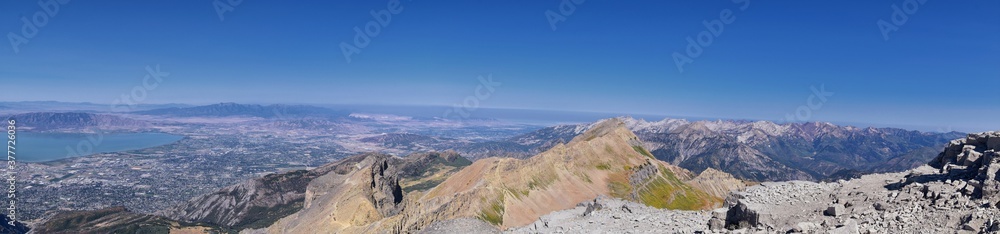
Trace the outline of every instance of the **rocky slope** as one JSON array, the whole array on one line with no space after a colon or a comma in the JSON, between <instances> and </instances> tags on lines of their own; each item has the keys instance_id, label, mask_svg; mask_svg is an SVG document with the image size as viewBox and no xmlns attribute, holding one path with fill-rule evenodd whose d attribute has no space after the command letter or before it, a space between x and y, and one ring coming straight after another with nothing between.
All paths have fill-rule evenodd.
<instances>
[{"instance_id":1,"label":"rocky slope","mask_svg":"<svg viewBox=\"0 0 1000 234\"><path fill-rule=\"evenodd\" d=\"M356 155L317 168L270 175L248 181L222 189L216 192L197 197L186 203L163 212L163 216L178 220L216 225L230 229L237 230L266 228L280 219L301 210L309 204L308 197L315 195L308 190L314 180L324 177L339 177L350 174L369 173L368 179L372 180L371 186L351 188L323 187L329 190L357 189L367 191L372 202L381 203L390 203L384 199L393 198L391 203L399 203L394 199L401 198L403 190L418 191L427 189L436 185L455 172L472 163L453 151L418 153L402 158L382 154L370 153ZM369 171L361 171L358 165L367 165L373 168Z\"/></svg>"},{"instance_id":2,"label":"rocky slope","mask_svg":"<svg viewBox=\"0 0 1000 234\"><path fill-rule=\"evenodd\" d=\"M709 226L718 231L729 229L745 229L772 232L841 233L992 233L1000 231L1000 181L996 174L1000 169L1000 132L972 134L963 139L953 141L927 166L900 173L866 175L858 179L833 183L792 182L766 183L738 193L727 199L728 210L721 215L709 221Z\"/></svg>"},{"instance_id":3,"label":"rocky slope","mask_svg":"<svg viewBox=\"0 0 1000 234\"><path fill-rule=\"evenodd\" d=\"M442 183L427 191L412 191L400 197L366 189L371 181L389 181L400 176L376 164L359 163L354 171L341 175L332 173L310 182L304 209L281 220L267 229L269 233L347 232L351 233L412 232L425 229L439 221L467 218L479 219L502 229L530 224L542 216L554 211L570 208L599 196L615 197L662 208L698 210L716 207L723 200L688 183L696 176L684 169L656 160L642 147L642 143L616 118L596 125L566 144L559 144L540 154L525 160L506 158L492 158L480 160L448 177ZM699 186L716 189L726 187L704 181ZM383 201L369 197L394 199Z\"/></svg>"},{"instance_id":4,"label":"rocky slope","mask_svg":"<svg viewBox=\"0 0 1000 234\"><path fill-rule=\"evenodd\" d=\"M627 231L634 233L993 233L1000 232L1000 198L997 174L1000 170L1000 132L970 134L967 138L953 141L928 165L903 172L865 175L857 179L823 183L805 181L767 182L730 194L724 207L711 211L698 212L657 209L625 201L603 198L581 204L573 208L543 216L532 224L507 230L514 233L603 233ZM448 223L435 224L439 230Z\"/></svg>"},{"instance_id":5,"label":"rocky slope","mask_svg":"<svg viewBox=\"0 0 1000 234\"><path fill-rule=\"evenodd\" d=\"M692 233L705 230L705 224L709 219L708 211L693 211L658 209L641 204L624 200L605 197L600 197L591 201L582 203L571 209L555 212L541 217L535 222L529 225L508 230L507 233L610 233L626 231L633 233Z\"/></svg>"},{"instance_id":6,"label":"rocky slope","mask_svg":"<svg viewBox=\"0 0 1000 234\"><path fill-rule=\"evenodd\" d=\"M280 174L271 174L260 178L249 180L239 184L227 187L215 192L194 198L188 202L163 212L163 216L185 221L210 223L239 230L247 228L261 228L266 227L281 217L286 216L301 209L305 197L306 185L314 179L339 168L343 169L346 164L359 160L369 155L359 155L307 171L303 170Z\"/></svg>"},{"instance_id":7,"label":"rocky slope","mask_svg":"<svg viewBox=\"0 0 1000 234\"><path fill-rule=\"evenodd\" d=\"M61 213L49 218L47 222L36 225L31 232L36 233L69 234L93 234L116 233L221 233L227 230L207 225L180 222L157 216L133 213L121 207L115 207L100 210L88 211L73 211Z\"/></svg>"}]
</instances>

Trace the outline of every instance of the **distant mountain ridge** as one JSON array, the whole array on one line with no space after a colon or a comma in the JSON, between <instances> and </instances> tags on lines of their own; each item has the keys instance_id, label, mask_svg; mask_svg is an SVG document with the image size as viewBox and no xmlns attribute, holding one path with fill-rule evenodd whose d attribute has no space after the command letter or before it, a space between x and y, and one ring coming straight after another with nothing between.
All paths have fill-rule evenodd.
<instances>
[{"instance_id":1,"label":"distant mountain ridge","mask_svg":"<svg viewBox=\"0 0 1000 234\"><path fill-rule=\"evenodd\" d=\"M67 113L43 112L33 113L15 114L8 117L7 119L14 119L19 127L32 130L41 131L67 129L78 129L97 128L103 130L128 129L146 128L151 126L148 122L113 115L71 112Z\"/></svg>"},{"instance_id":2,"label":"distant mountain ridge","mask_svg":"<svg viewBox=\"0 0 1000 234\"><path fill-rule=\"evenodd\" d=\"M0 109L3 109L20 112L110 112L116 112L137 111L176 107L188 107L191 105L181 104L138 104L130 105L123 103L117 105L86 102L70 102L48 101L18 101L16 102L0 102Z\"/></svg>"},{"instance_id":3,"label":"distant mountain ridge","mask_svg":"<svg viewBox=\"0 0 1000 234\"><path fill-rule=\"evenodd\" d=\"M747 121L743 120L691 121L680 119L667 119L652 121L624 117L622 122L645 143L645 147L658 159L697 172L710 168L715 168L734 175L738 178L757 181L804 180L821 180L836 179L843 175L853 175L852 171L869 173L880 172L903 171L920 165L937 155L938 149L952 139L962 137L964 133L928 133L892 128L860 128L849 126L839 126L828 123L787 123L781 124L765 121ZM522 158L578 135L591 128L595 124L581 124L550 127L502 141L477 143L463 147L459 150L475 159L496 156Z\"/></svg>"},{"instance_id":4,"label":"distant mountain ridge","mask_svg":"<svg viewBox=\"0 0 1000 234\"><path fill-rule=\"evenodd\" d=\"M575 137L591 127L588 125L557 125L559 126L548 127L500 141L483 142L473 143L464 146L460 146L458 150L462 152L467 157L474 160L490 157L501 157L526 158L549 149L558 144L567 143Z\"/></svg>"},{"instance_id":5,"label":"distant mountain ridge","mask_svg":"<svg viewBox=\"0 0 1000 234\"><path fill-rule=\"evenodd\" d=\"M716 168L733 174L740 178L761 181L786 180L813 180L838 179L831 176L843 170L873 172L903 171L914 167L913 162L924 162L936 156L933 149L941 147L952 139L962 137L964 133L926 133L893 128L860 128L849 126L844 127L826 123L792 123L780 124L764 121L702 121L692 122L671 120L655 122L628 119L629 125L658 158L695 171L700 171L706 168ZM897 161L892 166L889 161Z\"/></svg>"},{"instance_id":6,"label":"distant mountain ridge","mask_svg":"<svg viewBox=\"0 0 1000 234\"><path fill-rule=\"evenodd\" d=\"M133 112L134 114L163 116L184 117L225 117L236 116L249 117L272 118L291 118L314 117L332 118L339 117L347 117L349 113L326 108L304 105L286 105L280 104L266 105L227 103L220 103L205 106L185 107L176 107Z\"/></svg>"}]
</instances>

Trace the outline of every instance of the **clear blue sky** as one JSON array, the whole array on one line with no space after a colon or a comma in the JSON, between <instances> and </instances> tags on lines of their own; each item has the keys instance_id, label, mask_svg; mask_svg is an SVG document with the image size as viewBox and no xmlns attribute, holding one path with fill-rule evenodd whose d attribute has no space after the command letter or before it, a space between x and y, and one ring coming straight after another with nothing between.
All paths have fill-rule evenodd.
<instances>
[{"instance_id":1,"label":"clear blue sky","mask_svg":"<svg viewBox=\"0 0 1000 234\"><path fill-rule=\"evenodd\" d=\"M450 105L461 102L476 90L476 76L490 74L502 85L480 105L488 107L597 111L777 120L805 105L812 92L809 87L822 85L835 94L807 120L951 127L963 131L1000 129L1000 0L946 1L928 0L885 40L876 22L893 16L892 4L901 5L906 1L752 1L746 10L730 0L664 1L584 1L553 31L544 12L557 11L561 1L401 1L403 10L348 64L341 52L340 42L352 42L357 28L374 19L368 11L386 9L387 1L244 1L220 20L211 1L91 1L69 1L16 54L8 43L0 43L0 101L39 100L109 102L141 83L145 66L158 64L171 75L147 95L146 103L341 103ZM732 9L735 20L680 73L671 54L684 51L689 38L704 30L702 20L716 20L724 9ZM21 34L21 17L43 10L33 1L6 1L0 5L0 32Z\"/></svg>"}]
</instances>

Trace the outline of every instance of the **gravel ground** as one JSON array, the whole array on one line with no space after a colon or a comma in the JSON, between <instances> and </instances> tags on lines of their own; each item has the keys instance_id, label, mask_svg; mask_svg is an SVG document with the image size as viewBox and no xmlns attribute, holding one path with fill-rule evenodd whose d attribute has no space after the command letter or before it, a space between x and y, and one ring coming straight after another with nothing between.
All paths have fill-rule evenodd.
<instances>
[{"instance_id":1,"label":"gravel ground","mask_svg":"<svg viewBox=\"0 0 1000 234\"><path fill-rule=\"evenodd\" d=\"M711 216L711 211L678 211L652 208L642 204L616 199L601 197L592 202L582 203L573 209L558 211L542 217L533 224L509 230L505 233L693 233L707 230L707 222Z\"/></svg>"},{"instance_id":2,"label":"gravel ground","mask_svg":"<svg viewBox=\"0 0 1000 234\"><path fill-rule=\"evenodd\" d=\"M478 219L466 218L464 219L457 219L444 221L435 223L420 232L422 234L497 234L501 233L497 227Z\"/></svg>"}]
</instances>

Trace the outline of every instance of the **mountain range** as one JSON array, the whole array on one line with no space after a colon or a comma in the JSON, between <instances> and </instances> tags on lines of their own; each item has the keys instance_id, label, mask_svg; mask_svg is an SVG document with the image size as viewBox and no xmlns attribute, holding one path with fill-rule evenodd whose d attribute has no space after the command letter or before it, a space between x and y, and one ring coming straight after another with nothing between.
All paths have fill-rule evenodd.
<instances>
[{"instance_id":1,"label":"mountain range","mask_svg":"<svg viewBox=\"0 0 1000 234\"><path fill-rule=\"evenodd\" d=\"M743 183L716 184L714 179L699 180L694 173L655 159L641 146L641 142L618 119L604 121L565 144L559 144L546 151L527 159L493 158L479 160L463 168L429 190L398 193L399 185L394 181L401 176L400 171L384 157L369 158L357 164L353 171L343 174L329 174L313 181L307 190L306 203L301 211L281 219L266 229L268 233L296 233L341 232L349 233L416 232L435 222L459 218L476 218L502 228L521 226L535 222L537 218L550 212L569 208L600 195L626 199L661 208L698 210L715 208L721 203L723 194L712 193L722 188L727 192L741 188Z\"/></svg>"},{"instance_id":2,"label":"mountain range","mask_svg":"<svg viewBox=\"0 0 1000 234\"><path fill-rule=\"evenodd\" d=\"M695 172L713 168L732 174L738 178L755 181L810 180L833 180L865 173L903 171L923 164L937 155L938 149L952 139L962 137L964 133L930 133L891 128L862 128L814 122L781 124L765 121L689 121L681 119L666 119L654 122L625 117L621 120L633 131L656 158ZM549 127L501 141L476 143L464 146L458 150L473 159L494 156L524 158L563 142L591 128L595 124L580 124Z\"/></svg>"},{"instance_id":3,"label":"mountain range","mask_svg":"<svg viewBox=\"0 0 1000 234\"><path fill-rule=\"evenodd\" d=\"M228 117L232 116L270 118L280 119L285 118L293 118L316 117L328 118L347 117L349 113L326 108L304 105L285 105L281 104L269 105L243 104L231 103L221 103L217 104L191 107L174 107L132 112L136 114L160 116L181 117Z\"/></svg>"},{"instance_id":4,"label":"mountain range","mask_svg":"<svg viewBox=\"0 0 1000 234\"><path fill-rule=\"evenodd\" d=\"M134 129L148 128L152 125L144 121L114 115L72 112L65 113L47 112L36 112L32 113L15 114L8 117L8 119L14 119L19 127L36 131L63 130L85 130L89 128L95 128L103 130Z\"/></svg>"}]
</instances>

